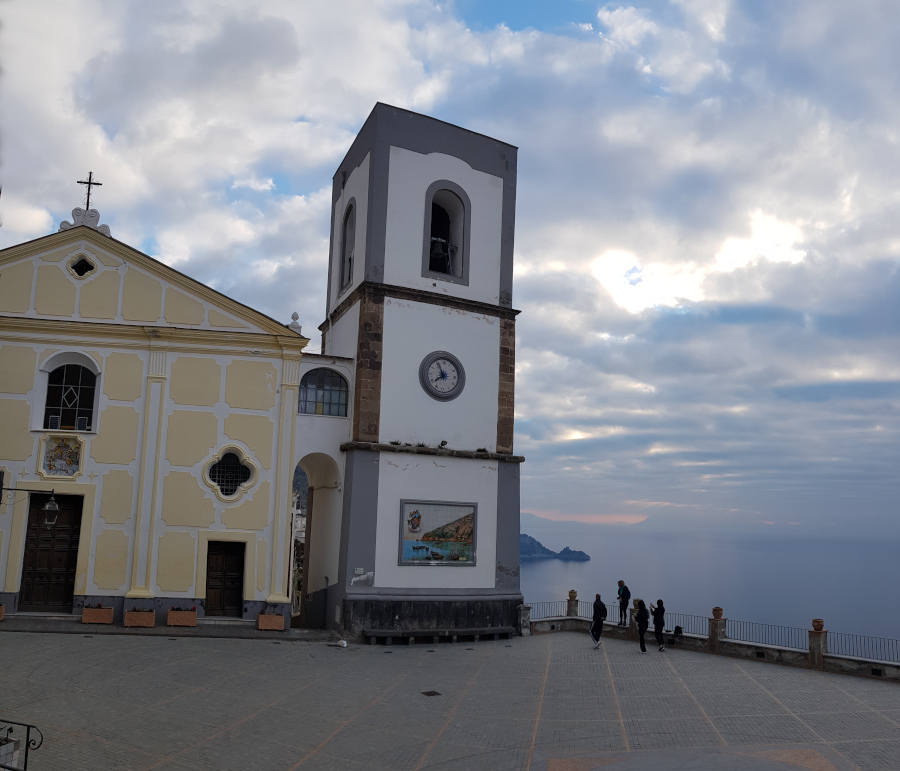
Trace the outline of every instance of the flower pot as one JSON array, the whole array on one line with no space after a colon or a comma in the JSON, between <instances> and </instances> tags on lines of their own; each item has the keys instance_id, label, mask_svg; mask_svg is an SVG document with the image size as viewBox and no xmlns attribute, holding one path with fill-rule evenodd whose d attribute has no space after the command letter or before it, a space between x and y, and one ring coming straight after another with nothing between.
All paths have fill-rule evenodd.
<instances>
[{"instance_id":1,"label":"flower pot","mask_svg":"<svg viewBox=\"0 0 900 771\"><path fill-rule=\"evenodd\" d=\"M571 602L571 600L576 600L577 598L577 591L573 589L568 591L568 598Z\"/></svg>"},{"instance_id":2,"label":"flower pot","mask_svg":"<svg viewBox=\"0 0 900 771\"><path fill-rule=\"evenodd\" d=\"M812 627L814 631L819 632L823 631L824 627L824 619L812 619Z\"/></svg>"},{"instance_id":3,"label":"flower pot","mask_svg":"<svg viewBox=\"0 0 900 771\"><path fill-rule=\"evenodd\" d=\"M82 611L82 616L81 621L85 624L113 624L113 608L94 608L84 607Z\"/></svg>"},{"instance_id":4,"label":"flower pot","mask_svg":"<svg viewBox=\"0 0 900 771\"><path fill-rule=\"evenodd\" d=\"M196 610L187 611L185 610L169 610L167 616L167 626L176 626L195 627L197 622L197 615Z\"/></svg>"},{"instance_id":5,"label":"flower pot","mask_svg":"<svg viewBox=\"0 0 900 771\"><path fill-rule=\"evenodd\" d=\"M722 607L717 606L712 608L712 612L713 618L717 620L722 619L724 611Z\"/></svg>"},{"instance_id":6,"label":"flower pot","mask_svg":"<svg viewBox=\"0 0 900 771\"><path fill-rule=\"evenodd\" d=\"M5 605L1 604L0 605L0 621L4 620L5 614Z\"/></svg>"},{"instance_id":7,"label":"flower pot","mask_svg":"<svg viewBox=\"0 0 900 771\"><path fill-rule=\"evenodd\" d=\"M18 739L10 739L5 737L0 740L0 765L14 768L18 767L20 742Z\"/></svg>"},{"instance_id":8,"label":"flower pot","mask_svg":"<svg viewBox=\"0 0 900 771\"><path fill-rule=\"evenodd\" d=\"M259 613L257 619L257 628L260 630L283 631L284 627L284 616L280 614L265 614Z\"/></svg>"},{"instance_id":9,"label":"flower pot","mask_svg":"<svg viewBox=\"0 0 900 771\"><path fill-rule=\"evenodd\" d=\"M129 627L136 627L151 628L155 627L155 611L126 610L124 616L124 626Z\"/></svg>"}]
</instances>

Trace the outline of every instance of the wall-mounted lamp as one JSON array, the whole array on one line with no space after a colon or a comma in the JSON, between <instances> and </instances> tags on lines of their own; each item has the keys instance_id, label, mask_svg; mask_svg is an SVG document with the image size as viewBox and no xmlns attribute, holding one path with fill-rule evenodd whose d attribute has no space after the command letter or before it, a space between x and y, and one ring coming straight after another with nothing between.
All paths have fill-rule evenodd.
<instances>
[{"instance_id":1,"label":"wall-mounted lamp","mask_svg":"<svg viewBox=\"0 0 900 771\"><path fill-rule=\"evenodd\" d=\"M49 499L42 508L44 515L43 525L48 528L54 527L58 519L59 506L54 497L55 491L51 490ZM46 490L38 490L27 488L18 488L0 487L0 491L38 493L46 493Z\"/></svg>"}]
</instances>

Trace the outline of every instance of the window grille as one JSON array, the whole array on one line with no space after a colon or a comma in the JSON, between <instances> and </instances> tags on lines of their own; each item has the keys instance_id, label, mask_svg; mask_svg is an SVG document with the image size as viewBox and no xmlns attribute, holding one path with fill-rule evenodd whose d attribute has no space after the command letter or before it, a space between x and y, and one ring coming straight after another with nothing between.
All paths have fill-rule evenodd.
<instances>
[{"instance_id":1,"label":"window grille","mask_svg":"<svg viewBox=\"0 0 900 771\"><path fill-rule=\"evenodd\" d=\"M83 277L88 273L95 270L95 266L89 261L83 257L70 267L79 277Z\"/></svg>"},{"instance_id":2,"label":"window grille","mask_svg":"<svg viewBox=\"0 0 900 771\"><path fill-rule=\"evenodd\" d=\"M96 375L86 368L75 364L67 364L53 370L49 375L43 428L54 430L75 430L84 431L91 430L96 382Z\"/></svg>"},{"instance_id":3,"label":"window grille","mask_svg":"<svg viewBox=\"0 0 900 771\"><path fill-rule=\"evenodd\" d=\"M303 377L300 384L298 404L298 413L346 417L349 391L347 381L337 372L324 368L308 371Z\"/></svg>"},{"instance_id":4,"label":"window grille","mask_svg":"<svg viewBox=\"0 0 900 771\"><path fill-rule=\"evenodd\" d=\"M250 478L251 472L240 460L234 452L226 452L220 460L209 468L209 477L211 482L217 486L223 496L231 496L235 494L242 484Z\"/></svg>"}]
</instances>

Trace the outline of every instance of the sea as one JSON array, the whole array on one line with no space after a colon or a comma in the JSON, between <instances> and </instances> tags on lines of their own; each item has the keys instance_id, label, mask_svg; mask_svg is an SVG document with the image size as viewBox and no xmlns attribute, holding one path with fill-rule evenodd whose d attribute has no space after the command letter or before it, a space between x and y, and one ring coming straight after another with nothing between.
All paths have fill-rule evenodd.
<instances>
[{"instance_id":1,"label":"sea","mask_svg":"<svg viewBox=\"0 0 900 771\"><path fill-rule=\"evenodd\" d=\"M566 546L586 552L591 558L589 562L566 562L555 559L521 563L521 587L526 603L566 599L569 589L575 589L580 600L592 601L597 592L608 605L616 601L617 580L624 579L634 597L653 603L662 598L668 611L709 617L713 606L721 606L727 619L809 629L812 618L822 618L830 631L900 640L900 540L863 540L794 535L648 532L629 526L584 525L579 523L535 522L536 517L523 515L523 531L556 552Z\"/></svg>"}]
</instances>

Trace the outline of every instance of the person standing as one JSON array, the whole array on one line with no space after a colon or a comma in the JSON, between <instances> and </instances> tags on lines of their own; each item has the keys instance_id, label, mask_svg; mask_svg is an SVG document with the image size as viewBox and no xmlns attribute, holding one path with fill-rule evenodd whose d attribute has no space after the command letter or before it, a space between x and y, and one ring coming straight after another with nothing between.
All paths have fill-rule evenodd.
<instances>
[{"instance_id":1,"label":"person standing","mask_svg":"<svg viewBox=\"0 0 900 771\"><path fill-rule=\"evenodd\" d=\"M662 599L658 599L656 605L650 603L650 608L652 615L654 627L654 631L657 643L661 652L666 650L665 645L665 641L663 633L665 625L665 610Z\"/></svg>"},{"instance_id":2,"label":"person standing","mask_svg":"<svg viewBox=\"0 0 900 771\"><path fill-rule=\"evenodd\" d=\"M643 600L638 600L638 609L636 615L636 619L638 627L638 631L640 647L642 652L646 653L646 650L644 637L649 625L649 613Z\"/></svg>"},{"instance_id":3,"label":"person standing","mask_svg":"<svg viewBox=\"0 0 900 771\"><path fill-rule=\"evenodd\" d=\"M618 590L617 594L619 603L619 626L627 626L628 620L627 616L628 610L628 606L631 596L630 591L623 580L618 580Z\"/></svg>"},{"instance_id":4,"label":"person standing","mask_svg":"<svg viewBox=\"0 0 900 771\"><path fill-rule=\"evenodd\" d=\"M594 649L600 648L600 638L602 634L602 628L603 622L607 616L607 610L605 605L601 599L601 595L598 593L593 604L593 615L592 624L590 630L591 637L595 644Z\"/></svg>"}]
</instances>

